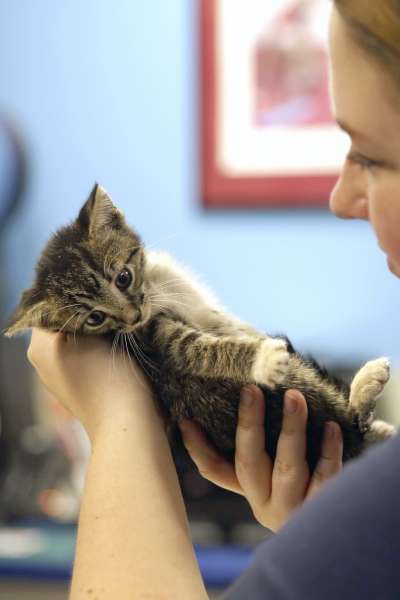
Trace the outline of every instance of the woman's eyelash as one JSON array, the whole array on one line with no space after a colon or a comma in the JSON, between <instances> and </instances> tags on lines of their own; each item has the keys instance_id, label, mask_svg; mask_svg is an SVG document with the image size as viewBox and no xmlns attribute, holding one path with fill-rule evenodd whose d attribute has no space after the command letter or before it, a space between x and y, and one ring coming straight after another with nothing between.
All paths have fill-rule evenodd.
<instances>
[{"instance_id":1,"label":"woman's eyelash","mask_svg":"<svg viewBox=\"0 0 400 600\"><path fill-rule=\"evenodd\" d=\"M380 161L370 159L358 153L354 152L350 152L347 156L347 159L351 162L358 164L361 168L366 169L370 169L380 167L384 164Z\"/></svg>"}]
</instances>

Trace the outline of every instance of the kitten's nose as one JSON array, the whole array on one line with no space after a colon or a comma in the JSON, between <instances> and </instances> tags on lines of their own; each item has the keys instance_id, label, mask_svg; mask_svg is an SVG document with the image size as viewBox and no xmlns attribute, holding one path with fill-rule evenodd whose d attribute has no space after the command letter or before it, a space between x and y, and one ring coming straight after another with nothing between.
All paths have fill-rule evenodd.
<instances>
[{"instance_id":1,"label":"kitten's nose","mask_svg":"<svg viewBox=\"0 0 400 600\"><path fill-rule=\"evenodd\" d=\"M123 311L123 319L127 325L133 325L138 319L139 315L139 311L133 307L127 306L129 307L124 308Z\"/></svg>"}]
</instances>

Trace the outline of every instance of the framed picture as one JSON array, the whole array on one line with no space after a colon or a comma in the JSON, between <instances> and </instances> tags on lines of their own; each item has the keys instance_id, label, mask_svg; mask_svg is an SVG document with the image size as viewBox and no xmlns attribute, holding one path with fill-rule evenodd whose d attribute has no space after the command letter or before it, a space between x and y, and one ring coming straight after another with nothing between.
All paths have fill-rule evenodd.
<instances>
[{"instance_id":1,"label":"framed picture","mask_svg":"<svg viewBox=\"0 0 400 600\"><path fill-rule=\"evenodd\" d=\"M202 195L205 207L326 206L330 192L336 181L348 144L346 136L334 122L331 112L327 47L329 11L330 3L325 0L201 0L201 91Z\"/></svg>"}]
</instances>

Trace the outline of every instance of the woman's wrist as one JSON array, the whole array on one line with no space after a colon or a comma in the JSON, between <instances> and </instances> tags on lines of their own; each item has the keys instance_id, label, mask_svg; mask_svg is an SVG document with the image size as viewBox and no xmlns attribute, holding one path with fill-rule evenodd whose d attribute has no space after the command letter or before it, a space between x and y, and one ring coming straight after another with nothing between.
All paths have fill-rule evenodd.
<instances>
[{"instance_id":1,"label":"woman's wrist","mask_svg":"<svg viewBox=\"0 0 400 600\"><path fill-rule=\"evenodd\" d=\"M121 435L129 433L133 431L137 432L141 431L144 433L149 430L156 432L163 433L164 429L164 423L159 410L152 395L149 391L134 389L129 393L126 391L121 392L117 390L111 397L100 399L99 406L97 411L92 410L88 415L85 415L80 419L93 445L98 439L108 435Z\"/></svg>"}]
</instances>

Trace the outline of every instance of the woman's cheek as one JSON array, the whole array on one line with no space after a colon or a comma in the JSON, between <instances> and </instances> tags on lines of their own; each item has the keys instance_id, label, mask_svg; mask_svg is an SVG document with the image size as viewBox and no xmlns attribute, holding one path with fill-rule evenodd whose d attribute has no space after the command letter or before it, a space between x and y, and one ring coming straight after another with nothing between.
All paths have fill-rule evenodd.
<instances>
[{"instance_id":1,"label":"woman's cheek","mask_svg":"<svg viewBox=\"0 0 400 600\"><path fill-rule=\"evenodd\" d=\"M400 275L400 176L395 178L393 177L386 181L382 181L371 186L369 200L369 218L377 236L379 245L388 257L391 265L391 270L395 269Z\"/></svg>"}]
</instances>

